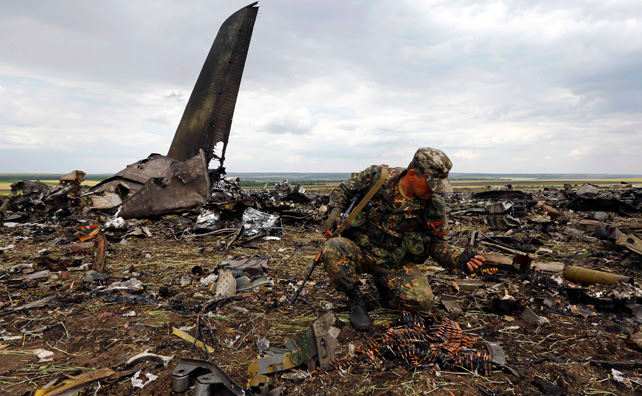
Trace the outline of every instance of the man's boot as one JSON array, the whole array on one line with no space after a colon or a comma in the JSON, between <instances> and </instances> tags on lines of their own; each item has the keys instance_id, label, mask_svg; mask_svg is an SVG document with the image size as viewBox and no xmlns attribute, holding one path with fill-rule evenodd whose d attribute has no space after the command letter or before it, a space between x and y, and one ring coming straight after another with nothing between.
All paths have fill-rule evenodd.
<instances>
[{"instance_id":1,"label":"man's boot","mask_svg":"<svg viewBox=\"0 0 642 396\"><path fill-rule=\"evenodd\" d=\"M350 310L350 322L353 328L354 328L358 331L369 331L372 327L372 322L368 314L366 303L360 290L359 285L355 284L347 293Z\"/></svg>"}]
</instances>

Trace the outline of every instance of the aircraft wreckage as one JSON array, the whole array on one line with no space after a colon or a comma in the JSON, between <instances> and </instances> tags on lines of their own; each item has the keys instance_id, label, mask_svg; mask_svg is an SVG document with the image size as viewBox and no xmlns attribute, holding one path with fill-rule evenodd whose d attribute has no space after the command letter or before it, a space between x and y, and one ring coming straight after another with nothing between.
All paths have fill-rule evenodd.
<instances>
[{"instance_id":1,"label":"aircraft wreckage","mask_svg":"<svg viewBox=\"0 0 642 396\"><path fill-rule=\"evenodd\" d=\"M236 102L258 9L255 2L232 14L221 26L206 59L183 114L167 155L153 154L146 158L134 163L98 184L88 192L96 209L109 209L122 205L119 216L126 218L160 215L191 208L207 203L212 194L212 181L217 181L225 174L224 161ZM217 169L209 169L208 165L213 158L219 162Z\"/></svg>"}]
</instances>

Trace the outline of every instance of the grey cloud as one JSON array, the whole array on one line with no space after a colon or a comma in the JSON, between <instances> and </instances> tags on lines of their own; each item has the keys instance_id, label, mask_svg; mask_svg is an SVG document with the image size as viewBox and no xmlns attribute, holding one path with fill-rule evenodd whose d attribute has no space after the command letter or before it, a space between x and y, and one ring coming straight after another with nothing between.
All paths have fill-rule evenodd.
<instances>
[{"instance_id":1,"label":"grey cloud","mask_svg":"<svg viewBox=\"0 0 642 396\"><path fill-rule=\"evenodd\" d=\"M532 166L549 166L535 161L544 151L539 146L558 146L557 155L569 152L576 145L609 140L611 153L601 153L600 163L610 167L617 157L632 158L626 140L640 137L641 66L642 44L633 38L641 35L642 3L589 1L510 1L486 3L476 1L426 2L319 1L261 2L244 76L228 152L255 151L265 141L288 138L300 155L313 160L305 165L322 169L324 157L349 166L376 161L378 156L404 159L401 147L431 145L450 150L480 150L479 163L459 161L474 170L481 166L502 170L516 152ZM36 128L43 134L78 134L97 125L97 133L131 133L142 157L147 155L149 135L168 145L220 22L250 1L127 2L41 1L5 2L0 8L0 73L30 76L54 84L44 92L30 92L21 98L0 99L0 134ZM330 126L352 139L361 135L364 144L324 150L322 127ZM560 160L559 165L589 171L592 162ZM259 166L262 170L277 163L267 153ZM26 109L25 102L35 108L28 117L13 109ZM61 116L71 111L82 117L74 121ZM59 93L75 89L74 99ZM528 137L513 136L528 129ZM309 114L297 113L300 108L310 109ZM229 166L247 166L233 161Z\"/></svg>"}]
</instances>

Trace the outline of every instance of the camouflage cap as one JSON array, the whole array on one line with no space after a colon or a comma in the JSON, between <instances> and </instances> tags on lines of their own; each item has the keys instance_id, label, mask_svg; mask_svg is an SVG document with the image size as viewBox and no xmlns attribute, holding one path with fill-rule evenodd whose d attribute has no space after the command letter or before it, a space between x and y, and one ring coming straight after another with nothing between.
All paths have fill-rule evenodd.
<instances>
[{"instance_id":1,"label":"camouflage cap","mask_svg":"<svg viewBox=\"0 0 642 396\"><path fill-rule=\"evenodd\" d=\"M450 170L452 167L452 162L444 152L440 150L428 147L424 147L417 150L409 166L409 167L418 171L426 177L426 181L434 193L448 193L453 192L452 186L447 178Z\"/></svg>"}]
</instances>

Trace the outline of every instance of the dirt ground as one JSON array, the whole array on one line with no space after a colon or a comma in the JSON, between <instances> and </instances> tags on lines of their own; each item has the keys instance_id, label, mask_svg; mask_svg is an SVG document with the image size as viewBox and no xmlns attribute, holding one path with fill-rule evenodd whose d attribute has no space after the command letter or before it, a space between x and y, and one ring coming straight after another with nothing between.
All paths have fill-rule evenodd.
<instances>
[{"instance_id":1,"label":"dirt ground","mask_svg":"<svg viewBox=\"0 0 642 396\"><path fill-rule=\"evenodd\" d=\"M282 239L235 247L224 253L218 235L180 239L181 231L193 224L191 217L171 216L144 222L153 236L128 237L126 246L108 238L104 285L132 278L141 279L145 288L141 294L99 292L99 283L84 283L81 264L93 262L95 248L72 250L71 244L47 246L69 229L60 225L22 225L12 228L0 227L0 247L15 246L0 252L0 393L8 395L29 395L60 375L77 375L106 367L115 369L117 374L81 391L79 395L171 395L171 373L180 358L207 359L205 352L172 334L172 328L184 328L193 335L197 311L213 297L207 287L200 284L200 278L214 272L223 259L269 255L268 277L275 283L241 294L241 299L222 305L208 319L217 341L210 359L243 388L249 377L246 371L250 360L256 358L255 341L267 337L272 346L283 347L285 338L297 338L317 317L330 310L338 314L340 331L339 339L346 354L350 343L359 346L394 322L400 313L379 307L377 292L367 274L362 277L375 326L371 333L358 333L349 326L346 299L332 288L323 269L318 268L299 302L292 306L287 303L324 241L315 224L287 226ZM484 342L499 342L515 374L496 368L489 377L462 370L410 370L390 362L335 371L319 378L300 380L275 379L287 395L461 395L530 394L621 395L642 394L642 353L631 337L639 331L640 321L620 304L603 304L562 289L553 276L543 275L539 282L516 273L476 276L484 282L480 290L463 290L454 283L468 276L439 268L430 259L421 266L437 297L446 294L458 297L464 313L454 318L467 335L478 337L477 349L484 352ZM545 241L551 252L539 261L559 261L629 275L640 281L640 267L628 263L622 264L618 254L595 257L592 253L614 249L606 242L579 238L560 242L552 238ZM129 357L145 351L175 358L165 367L136 367L159 377L142 389L133 388L131 378L119 365ZM509 295L516 297L521 308L528 307L549 322L538 326L523 322L518 311L503 315L490 308L494 299ZM470 229L488 230L482 218L449 217L450 243L463 247ZM51 278L31 281L18 280L26 274L8 270L18 264L35 264L36 270L51 269ZM53 295L57 296L49 306L10 313L10 308ZM640 218L613 217L612 222L637 233L641 227ZM617 368L629 380L628 384L615 381L612 368L587 361L625 362ZM33 351L39 349L54 352L49 361L39 362ZM436 302L431 313L438 319L448 316L442 305ZM578 315L572 306L592 307ZM202 275L191 275L195 266L202 267ZM160 291L166 287L170 295Z\"/></svg>"}]
</instances>

